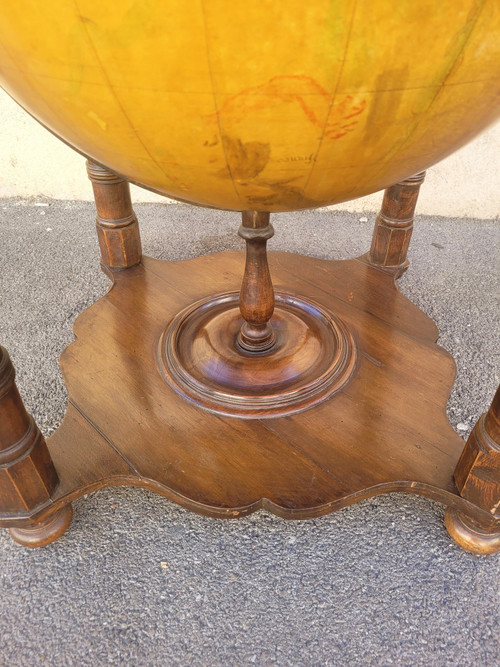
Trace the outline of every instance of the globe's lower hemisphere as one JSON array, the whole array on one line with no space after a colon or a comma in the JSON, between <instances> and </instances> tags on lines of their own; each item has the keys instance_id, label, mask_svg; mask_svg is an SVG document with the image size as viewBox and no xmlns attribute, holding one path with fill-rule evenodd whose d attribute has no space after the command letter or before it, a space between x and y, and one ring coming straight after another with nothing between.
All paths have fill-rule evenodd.
<instances>
[{"instance_id":1,"label":"globe's lower hemisphere","mask_svg":"<svg viewBox=\"0 0 500 667\"><path fill-rule=\"evenodd\" d=\"M500 4L495 0L399 0L310 0L263 0L259 2L212 0L184 3L173 0L123 0L105 3L95 0L19 0L0 7L0 82L28 111L74 147L123 176L172 197L225 209L288 210L320 206L365 195L429 166L456 149L496 118L500 105Z\"/></svg>"}]
</instances>

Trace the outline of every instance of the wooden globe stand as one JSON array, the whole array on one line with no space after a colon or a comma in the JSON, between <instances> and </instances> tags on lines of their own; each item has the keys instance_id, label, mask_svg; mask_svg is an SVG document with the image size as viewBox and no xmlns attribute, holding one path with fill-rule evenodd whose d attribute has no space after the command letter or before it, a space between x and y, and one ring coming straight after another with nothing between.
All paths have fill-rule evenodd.
<instances>
[{"instance_id":1,"label":"wooden globe stand","mask_svg":"<svg viewBox=\"0 0 500 667\"><path fill-rule=\"evenodd\" d=\"M416 493L445 503L447 531L463 547L480 554L500 550L500 391L465 445L446 419L446 404L456 370L452 358L435 342L439 333L431 320L399 293L394 281L408 266L406 254L411 234L415 207L423 173L387 189L369 253L359 259L333 262L274 252L267 257L266 244L273 232L268 213L244 212L240 233L248 247L240 292L242 253L227 252L180 262L164 262L142 257L138 223L131 205L128 183L100 166L88 163L97 207L97 227L104 269L114 282L111 291L76 319L76 340L63 352L61 363L69 394L69 405L63 424L46 442L31 417L26 412L15 385L13 368L6 351L0 347L0 522L23 546L42 546L60 537L71 521L71 500L105 486L130 485L151 489L193 510L214 517L241 517L261 507L286 518L316 517L377 494L394 491Z\"/></svg>"},{"instance_id":2,"label":"wooden globe stand","mask_svg":"<svg viewBox=\"0 0 500 667\"><path fill-rule=\"evenodd\" d=\"M158 350L159 369L172 387L195 404L222 415L231 415L253 419L291 415L320 403L337 391L348 381L354 371L356 360L355 344L347 327L330 312L309 300L293 294L274 293L267 259L266 242L274 233L269 221L269 213L243 212L243 221L239 233L246 242L246 263L240 292L228 292L202 299L178 314L165 330L160 339Z\"/></svg>"}]
</instances>

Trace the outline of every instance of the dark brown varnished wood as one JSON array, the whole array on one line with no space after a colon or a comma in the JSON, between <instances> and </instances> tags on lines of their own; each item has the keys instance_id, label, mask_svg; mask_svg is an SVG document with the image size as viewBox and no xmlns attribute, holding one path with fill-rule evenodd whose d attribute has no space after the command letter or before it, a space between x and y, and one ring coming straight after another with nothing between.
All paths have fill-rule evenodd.
<instances>
[{"instance_id":1,"label":"dark brown varnished wood","mask_svg":"<svg viewBox=\"0 0 500 667\"><path fill-rule=\"evenodd\" d=\"M341 389L353 374L356 362L356 348L351 334L343 322L317 304L298 296L276 293L276 309L272 320L274 343L269 348L248 350L238 343L243 321L238 306L238 292L226 292L218 296L203 299L184 310L174 319L161 336L158 348L158 364L161 373L173 388L199 406L224 415L233 415L253 419L289 415L316 405Z\"/></svg>"},{"instance_id":2,"label":"dark brown varnished wood","mask_svg":"<svg viewBox=\"0 0 500 667\"><path fill-rule=\"evenodd\" d=\"M15 372L7 351L0 346L0 511L5 513L26 516L43 508L50 507L59 482L58 476L45 441L33 418L27 413L15 383ZM28 526L32 546L41 546L57 538L65 528L55 534L42 525L29 521ZM71 512L71 506L63 512L67 515ZM58 516L53 516L50 521L56 521ZM69 516L66 527L71 520Z\"/></svg>"},{"instance_id":3,"label":"dark brown varnished wood","mask_svg":"<svg viewBox=\"0 0 500 667\"><path fill-rule=\"evenodd\" d=\"M328 398L347 382L354 371L356 360L356 348L349 330L335 315L309 300L293 294L279 293L275 296L268 264L266 244L274 232L267 214L245 210L239 233L246 242L245 268L240 292L225 292L196 301L174 317L161 336L158 347L158 365L160 371L170 385L183 396L201 407L226 415L232 415L254 419L292 414L311 407Z\"/></svg>"},{"instance_id":4,"label":"dark brown varnished wood","mask_svg":"<svg viewBox=\"0 0 500 667\"><path fill-rule=\"evenodd\" d=\"M480 417L469 437L454 473L456 484L461 496L488 511L494 517L500 516L500 386L488 411ZM463 548L476 553L491 553L500 550L500 530L492 529L482 521L475 521L454 510L448 509L445 516L446 526L451 535Z\"/></svg>"},{"instance_id":5,"label":"dark brown varnished wood","mask_svg":"<svg viewBox=\"0 0 500 667\"><path fill-rule=\"evenodd\" d=\"M358 366L345 388L313 408L290 416L249 420L212 414L184 399L165 382L156 365L155 349L167 323L184 308L208 295L238 290L244 258L241 253L230 252L174 263L145 259L141 265L113 274L115 288L78 318L75 327L77 338L62 355L62 366L71 402L63 424L47 443L61 480L50 505L52 512L86 492L108 485L127 484L154 490L191 509L212 516L239 517L262 507L287 518L315 517L382 492L403 491L436 499L494 531L500 519L458 493L452 477L464 444L446 419L445 409L455 370L451 357L434 343L435 329L430 320L396 290L392 276L359 260L335 262L270 252L269 263L279 292L285 284L290 292L309 298L342 319L353 335L358 351ZM49 519L51 511L41 506L28 516L2 510L1 525L12 526Z\"/></svg>"},{"instance_id":6,"label":"dark brown varnished wood","mask_svg":"<svg viewBox=\"0 0 500 667\"><path fill-rule=\"evenodd\" d=\"M58 478L44 439L33 419L25 409L15 383L15 372L7 351L0 347L0 506L5 510L23 512L49 501L58 483Z\"/></svg>"},{"instance_id":7,"label":"dark brown varnished wood","mask_svg":"<svg viewBox=\"0 0 500 667\"><path fill-rule=\"evenodd\" d=\"M267 242L274 234L274 230L270 222L270 214L266 212L244 211L242 215L242 222L238 234L246 241L246 260L239 301L241 314L244 320L237 338L237 342L242 349L251 353L260 353L273 347L276 341L276 337L270 321L274 311L274 292L267 259Z\"/></svg>"},{"instance_id":8,"label":"dark brown varnished wood","mask_svg":"<svg viewBox=\"0 0 500 667\"><path fill-rule=\"evenodd\" d=\"M28 527L10 527L9 532L13 540L25 547L35 548L45 546L59 538L67 529L71 522L73 514L71 504L66 504L56 511L51 513L45 520Z\"/></svg>"},{"instance_id":9,"label":"dark brown varnished wood","mask_svg":"<svg viewBox=\"0 0 500 667\"><path fill-rule=\"evenodd\" d=\"M162 262L142 257L137 221L133 212L127 183L101 166L87 164L94 190L103 266L115 288L78 318L75 327L77 339L62 355L61 362L70 398L64 422L46 443L23 406L14 383L14 371L6 353L0 349L0 525L10 528L12 537L25 546L43 546L60 536L71 522L71 500L105 486L125 484L153 490L193 510L210 516L239 517L263 507L285 518L316 517L377 494L393 491L416 493L447 504L446 524L452 537L464 548L487 554L499 549L499 395L465 445L448 423L445 410L455 371L453 359L435 343L439 332L432 321L398 292L393 280L408 266L406 255L422 173L386 190L370 253L356 260L334 262L280 253L267 254L266 243L273 233L267 213L244 212L240 234L247 243L246 264L241 253L228 252L181 262Z\"/></svg>"},{"instance_id":10,"label":"dark brown varnished wood","mask_svg":"<svg viewBox=\"0 0 500 667\"><path fill-rule=\"evenodd\" d=\"M414 215L420 187L425 177L425 172L421 172L390 187L385 190L382 206L376 220L372 240L371 248L367 258L372 264L379 266L399 277L408 267L407 253L413 229Z\"/></svg>"},{"instance_id":11,"label":"dark brown varnished wood","mask_svg":"<svg viewBox=\"0 0 500 667\"><path fill-rule=\"evenodd\" d=\"M87 172L92 184L97 212L96 225L103 267L113 270L124 269L139 263L142 255L141 243L138 222L132 207L128 182L117 176L105 168L89 160L87 160Z\"/></svg>"}]
</instances>

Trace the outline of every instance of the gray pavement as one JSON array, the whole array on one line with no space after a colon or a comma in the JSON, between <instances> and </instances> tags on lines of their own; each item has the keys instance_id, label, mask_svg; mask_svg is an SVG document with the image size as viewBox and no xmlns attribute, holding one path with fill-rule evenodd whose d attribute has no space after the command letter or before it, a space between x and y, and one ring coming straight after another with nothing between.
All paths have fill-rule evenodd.
<instances>
[{"instance_id":1,"label":"gray pavement","mask_svg":"<svg viewBox=\"0 0 500 667\"><path fill-rule=\"evenodd\" d=\"M443 525L443 507L421 498L394 494L372 499L317 520L289 522L261 512L236 522L199 517L147 491L117 488L96 493L74 503L75 516L69 531L55 544L33 551L21 548L0 530L0 665L328 665L494 666L500 664L500 556L480 557L464 552L449 539ZM0 200L0 338L16 364L19 390L46 436L55 430L65 411L66 395L57 365L58 355L71 340L74 316L106 291L108 280L100 273L92 204L38 200ZM412 266L400 282L402 291L437 321L442 343L456 358L459 374L449 402L450 421L464 437L489 404L499 379L498 297L499 289L498 221L418 217L410 255ZM236 235L239 215L178 205L137 205L145 253L156 257L180 259L242 245ZM276 215L272 247L328 258L354 257L369 248L373 218L361 223L362 215L328 210Z\"/></svg>"}]
</instances>

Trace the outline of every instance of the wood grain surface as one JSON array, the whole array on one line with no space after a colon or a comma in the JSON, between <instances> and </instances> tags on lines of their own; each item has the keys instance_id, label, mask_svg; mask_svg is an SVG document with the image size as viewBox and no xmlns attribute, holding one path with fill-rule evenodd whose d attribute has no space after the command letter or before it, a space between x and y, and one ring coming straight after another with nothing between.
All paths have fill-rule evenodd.
<instances>
[{"instance_id":1,"label":"wood grain surface","mask_svg":"<svg viewBox=\"0 0 500 667\"><path fill-rule=\"evenodd\" d=\"M112 290L76 320L76 339L63 354L61 362L71 402L63 425L47 442L61 482L48 504L17 515L1 514L2 526L27 524L35 518L39 521L81 494L107 485L128 484L152 489L193 510L212 516L238 517L262 507L287 518L315 517L367 497L390 491L405 491L434 498L493 528L499 520L475 504L459 496L452 475L464 445L446 418L445 407L456 369L450 355L435 344L436 326L398 291L390 274L359 260L333 262L283 253L270 253L270 264L277 288L312 298L344 321L354 337L359 354L357 369L344 389L316 407L296 415L262 420L222 417L190 404L168 385L158 369L155 351L163 329L179 310L207 295L238 288L244 263L243 253L228 252L181 262L164 262L143 257L143 264L115 274Z\"/></svg>"}]
</instances>

